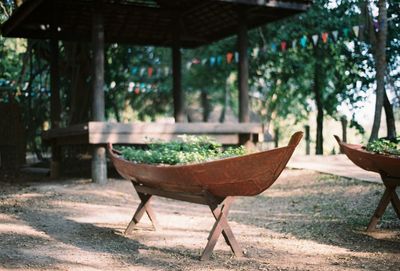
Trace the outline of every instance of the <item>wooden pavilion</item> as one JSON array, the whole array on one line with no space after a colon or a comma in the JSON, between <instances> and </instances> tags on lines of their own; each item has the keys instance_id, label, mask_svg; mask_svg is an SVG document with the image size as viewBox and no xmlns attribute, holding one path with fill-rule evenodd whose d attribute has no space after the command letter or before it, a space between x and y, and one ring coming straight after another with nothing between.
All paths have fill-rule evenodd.
<instances>
[{"instance_id":1,"label":"wooden pavilion","mask_svg":"<svg viewBox=\"0 0 400 271\"><path fill-rule=\"evenodd\" d=\"M257 135L262 133L261 126L249 123L248 94L248 30L307 10L313 0L25 0L1 27L1 32L4 37L15 37L51 40L51 129L43 136L52 142L52 176L57 176L60 159L60 145L68 143L88 143L93 145L92 177L95 182L105 183L107 179L106 160L104 144L108 142L119 143L141 143L142 135L156 134L165 136L180 133L205 133L219 136L226 143L242 143L248 140L257 140ZM128 43L134 45L149 45L169 47L172 49L173 68L173 93L175 125L133 124L113 124L105 122L104 87L104 43ZM181 86L181 48L193 48L210 43L236 34L238 38L237 49L239 56L238 68L239 110L239 124L230 125L213 123L184 123L185 113L184 92ZM61 108L60 104L58 58L60 40L67 41L92 42L93 55L93 93L91 122L71 127L59 127Z\"/></svg>"}]
</instances>

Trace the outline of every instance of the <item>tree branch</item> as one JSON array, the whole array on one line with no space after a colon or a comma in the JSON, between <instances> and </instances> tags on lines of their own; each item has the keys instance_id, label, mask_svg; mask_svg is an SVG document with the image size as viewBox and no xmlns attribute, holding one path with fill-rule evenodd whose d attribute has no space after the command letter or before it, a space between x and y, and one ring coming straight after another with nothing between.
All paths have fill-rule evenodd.
<instances>
[{"instance_id":1,"label":"tree branch","mask_svg":"<svg viewBox=\"0 0 400 271\"><path fill-rule=\"evenodd\" d=\"M3 2L0 2L0 6L4 12L4 13L8 19L10 16L10 14L7 9L4 5Z\"/></svg>"}]
</instances>

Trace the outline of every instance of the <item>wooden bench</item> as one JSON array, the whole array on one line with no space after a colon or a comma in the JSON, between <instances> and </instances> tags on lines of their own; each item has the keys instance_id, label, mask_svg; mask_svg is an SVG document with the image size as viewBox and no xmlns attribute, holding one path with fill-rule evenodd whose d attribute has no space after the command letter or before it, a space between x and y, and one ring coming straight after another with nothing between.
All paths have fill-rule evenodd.
<instances>
[{"instance_id":1,"label":"wooden bench","mask_svg":"<svg viewBox=\"0 0 400 271\"><path fill-rule=\"evenodd\" d=\"M174 139L183 134L194 135L208 135L224 145L236 145L240 144L250 146L263 141L263 130L260 123L160 123L131 123L127 124L123 123L103 122L86 122L88 123L79 124L64 128L58 128L45 131L42 135L43 141L52 145L52 158L51 173L53 177L57 177L59 170L61 155L60 148L64 145L74 145L78 144L87 145L104 145L108 143L119 144L143 145L148 143L151 138L166 140Z\"/></svg>"}]
</instances>

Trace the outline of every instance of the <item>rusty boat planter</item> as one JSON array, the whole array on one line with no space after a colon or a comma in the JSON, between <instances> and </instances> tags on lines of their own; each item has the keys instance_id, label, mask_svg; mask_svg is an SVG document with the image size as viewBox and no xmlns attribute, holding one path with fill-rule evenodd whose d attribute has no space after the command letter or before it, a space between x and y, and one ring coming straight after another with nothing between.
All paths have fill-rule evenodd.
<instances>
[{"instance_id":1,"label":"rusty boat planter","mask_svg":"<svg viewBox=\"0 0 400 271\"><path fill-rule=\"evenodd\" d=\"M385 191L367 227L367 231L371 231L375 229L379 220L382 216L388 205L391 202L394 209L399 219L400 219L400 201L398 196L396 193L396 189L400 184L400 158L388 155L378 154L371 152L365 150L362 145L356 144L350 144L342 142L338 136L334 136L339 144L341 151L355 164L361 168L370 171L380 174L382 180L385 187Z\"/></svg>"},{"instance_id":2,"label":"rusty boat planter","mask_svg":"<svg viewBox=\"0 0 400 271\"><path fill-rule=\"evenodd\" d=\"M260 194L272 185L282 172L302 137L303 132L297 132L292 136L288 146L241 156L194 164L184 165L158 165L140 164L128 161L122 158L119 152L113 149L112 145L108 143L108 150L110 158L119 174L126 179L131 181L141 201L133 217L124 233L128 235L146 212L155 229L160 228L150 204L151 196L159 196L194 203L208 205L216 221L210 232L207 244L201 256L201 260L209 259L219 237L222 233L226 242L236 256L242 256L242 251L233 234L227 220L228 213L235 196L252 196Z\"/></svg>"}]
</instances>

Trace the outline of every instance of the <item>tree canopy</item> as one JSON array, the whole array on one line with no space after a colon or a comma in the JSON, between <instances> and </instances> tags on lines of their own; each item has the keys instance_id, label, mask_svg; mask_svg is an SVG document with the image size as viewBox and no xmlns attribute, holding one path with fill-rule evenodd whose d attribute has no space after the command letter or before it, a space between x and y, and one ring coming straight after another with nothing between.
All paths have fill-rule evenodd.
<instances>
[{"instance_id":1,"label":"tree canopy","mask_svg":"<svg viewBox=\"0 0 400 271\"><path fill-rule=\"evenodd\" d=\"M269 127L279 127L281 119L292 118L295 123L309 119L311 112L316 112L317 120L316 153L323 154L323 142L322 133L324 116L328 115L336 119L341 118L340 105L346 104L351 110L360 105L367 91L376 86L376 73L373 35L379 32L379 25L377 13L378 0L364 5L365 1L339 1L317 0L307 13L249 31L250 78L249 79L252 115ZM105 81L106 119L126 122L138 120L143 121L153 121L161 117L172 117L172 111L171 48L146 47L118 44L108 44L106 48ZM40 142L40 132L48 127L49 117L49 41L10 39L0 37L0 102L16 102L24 108L24 121L29 134L28 144L31 149L37 149ZM187 98L189 108L196 108L201 114L201 120L208 121L214 108L220 108L218 120L225 121L227 111L238 113L236 36L192 50L183 50L183 85ZM62 127L90 119L91 71L90 66L91 60L90 45L83 43L60 42L61 54L60 66L62 109ZM398 105L400 100L399 39L399 1L392 0L387 2L387 38L386 53L387 65L384 86L388 97L395 97L385 109ZM13 1L2 1L1 6L0 21L5 21L15 7ZM368 31L372 21L373 26L378 24L374 34ZM353 120L353 124L362 132L363 128ZM189 121L195 120L188 109Z\"/></svg>"}]
</instances>

